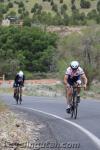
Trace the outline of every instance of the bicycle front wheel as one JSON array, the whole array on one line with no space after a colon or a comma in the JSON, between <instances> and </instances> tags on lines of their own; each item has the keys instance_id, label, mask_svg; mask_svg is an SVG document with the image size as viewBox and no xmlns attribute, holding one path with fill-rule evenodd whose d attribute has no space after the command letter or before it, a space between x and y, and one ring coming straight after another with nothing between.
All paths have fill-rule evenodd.
<instances>
[{"instance_id":1,"label":"bicycle front wheel","mask_svg":"<svg viewBox=\"0 0 100 150\"><path fill-rule=\"evenodd\" d=\"M76 100L76 97L73 97L73 103L71 109L71 118L72 118L76 119L77 117L78 108L78 104Z\"/></svg>"},{"instance_id":2,"label":"bicycle front wheel","mask_svg":"<svg viewBox=\"0 0 100 150\"><path fill-rule=\"evenodd\" d=\"M78 104L75 104L74 111L74 117L76 120L77 116Z\"/></svg>"},{"instance_id":3,"label":"bicycle front wheel","mask_svg":"<svg viewBox=\"0 0 100 150\"><path fill-rule=\"evenodd\" d=\"M74 114L74 102L73 105L71 107L71 118L73 118Z\"/></svg>"},{"instance_id":4,"label":"bicycle front wheel","mask_svg":"<svg viewBox=\"0 0 100 150\"><path fill-rule=\"evenodd\" d=\"M77 100L75 100L74 111L74 119L76 119L77 118L78 106ZM76 99L77 99L77 98L76 97Z\"/></svg>"}]
</instances>

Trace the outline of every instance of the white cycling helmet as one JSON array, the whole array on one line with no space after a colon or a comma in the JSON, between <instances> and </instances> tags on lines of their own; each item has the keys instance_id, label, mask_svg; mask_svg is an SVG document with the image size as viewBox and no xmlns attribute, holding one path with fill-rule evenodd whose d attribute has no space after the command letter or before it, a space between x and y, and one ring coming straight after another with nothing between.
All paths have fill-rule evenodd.
<instances>
[{"instance_id":1,"label":"white cycling helmet","mask_svg":"<svg viewBox=\"0 0 100 150\"><path fill-rule=\"evenodd\" d=\"M18 75L21 77L23 77L23 75L24 75L22 71L19 71Z\"/></svg>"},{"instance_id":2,"label":"white cycling helmet","mask_svg":"<svg viewBox=\"0 0 100 150\"><path fill-rule=\"evenodd\" d=\"M78 68L79 66L79 62L77 61L72 61L70 65L73 70Z\"/></svg>"}]
</instances>

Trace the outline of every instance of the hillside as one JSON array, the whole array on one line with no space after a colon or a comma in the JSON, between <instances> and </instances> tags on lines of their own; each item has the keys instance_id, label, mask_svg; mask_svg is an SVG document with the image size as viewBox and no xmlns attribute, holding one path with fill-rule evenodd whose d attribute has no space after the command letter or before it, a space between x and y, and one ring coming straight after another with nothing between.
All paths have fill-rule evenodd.
<instances>
[{"instance_id":1,"label":"hillside","mask_svg":"<svg viewBox=\"0 0 100 150\"><path fill-rule=\"evenodd\" d=\"M1 4L8 5L10 3L14 4L13 5L13 7L11 8L9 8L9 12L12 11L16 11L16 13L18 13L18 9L20 8L18 8L20 3L22 2L24 5L25 10L29 12L31 16L31 10L34 6L36 3L42 6L42 11L44 11L54 13L52 9L52 5L51 2L52 2L57 5L57 6L59 10L60 13L61 6L64 4L68 5L67 6L67 10L65 11L69 14L70 14L72 9L71 10L72 5L72 1L73 1L77 9L79 9L80 12L84 12L87 13L92 10L95 9L96 9L98 0L88 0L89 3L90 1L90 6L91 4L90 8L81 8L80 4L81 2L81 0L76 0L78 1L74 0L70 1L72 0L23 0L25 1L19 0L4 0L5 1L0 3L3 3ZM1 1L3 1L3 0L0 0ZM20 7L21 9L21 6Z\"/></svg>"},{"instance_id":2,"label":"hillside","mask_svg":"<svg viewBox=\"0 0 100 150\"><path fill-rule=\"evenodd\" d=\"M87 20L92 20L97 23L99 23L100 21L99 12L100 14L100 0L23 0L25 1L19 0L0 0L0 10L3 16L2 17L3 18L7 18L7 16L16 17L22 19L26 19L24 18L29 17L33 23L44 23L52 25L58 25L62 24L66 25L73 24L71 25L76 24L76 25L81 24L83 25L88 23ZM0 17L1 18L1 15Z\"/></svg>"}]
</instances>

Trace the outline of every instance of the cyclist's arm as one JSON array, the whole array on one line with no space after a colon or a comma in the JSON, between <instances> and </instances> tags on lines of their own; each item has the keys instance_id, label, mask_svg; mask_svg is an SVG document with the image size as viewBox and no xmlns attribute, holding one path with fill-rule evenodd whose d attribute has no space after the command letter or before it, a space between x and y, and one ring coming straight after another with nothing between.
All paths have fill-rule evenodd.
<instances>
[{"instance_id":1,"label":"cyclist's arm","mask_svg":"<svg viewBox=\"0 0 100 150\"><path fill-rule=\"evenodd\" d=\"M25 80L25 75L23 75L23 84Z\"/></svg>"},{"instance_id":2,"label":"cyclist's arm","mask_svg":"<svg viewBox=\"0 0 100 150\"><path fill-rule=\"evenodd\" d=\"M88 82L87 78L85 74L84 73L81 77L83 81L84 85L88 86L87 85L87 81Z\"/></svg>"},{"instance_id":3,"label":"cyclist's arm","mask_svg":"<svg viewBox=\"0 0 100 150\"><path fill-rule=\"evenodd\" d=\"M16 75L15 78L14 82L15 81L16 84L18 80L18 75Z\"/></svg>"},{"instance_id":4,"label":"cyclist's arm","mask_svg":"<svg viewBox=\"0 0 100 150\"><path fill-rule=\"evenodd\" d=\"M23 75L23 77L22 84L24 88L25 76L25 75Z\"/></svg>"},{"instance_id":5,"label":"cyclist's arm","mask_svg":"<svg viewBox=\"0 0 100 150\"><path fill-rule=\"evenodd\" d=\"M15 87L17 82L17 78L18 78L16 74L13 85L13 89Z\"/></svg>"},{"instance_id":6,"label":"cyclist's arm","mask_svg":"<svg viewBox=\"0 0 100 150\"><path fill-rule=\"evenodd\" d=\"M65 75L64 78L64 84L67 85L68 75Z\"/></svg>"}]
</instances>

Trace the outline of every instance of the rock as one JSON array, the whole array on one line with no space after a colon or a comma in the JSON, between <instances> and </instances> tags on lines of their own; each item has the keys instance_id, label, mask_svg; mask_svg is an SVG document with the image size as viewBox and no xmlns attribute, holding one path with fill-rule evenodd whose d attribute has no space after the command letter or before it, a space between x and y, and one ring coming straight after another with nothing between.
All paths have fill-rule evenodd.
<instances>
[{"instance_id":1,"label":"rock","mask_svg":"<svg viewBox=\"0 0 100 150\"><path fill-rule=\"evenodd\" d=\"M17 129L19 127L21 126L18 124L16 124Z\"/></svg>"}]
</instances>

